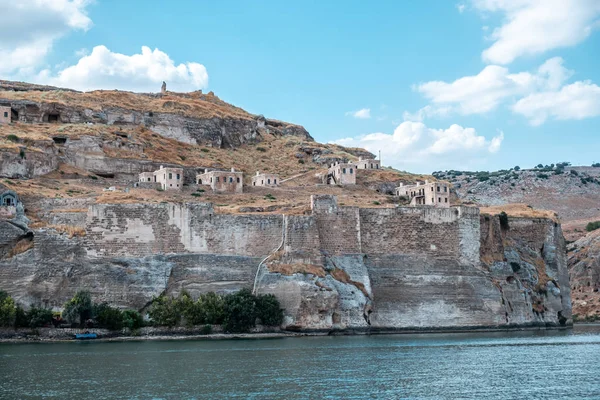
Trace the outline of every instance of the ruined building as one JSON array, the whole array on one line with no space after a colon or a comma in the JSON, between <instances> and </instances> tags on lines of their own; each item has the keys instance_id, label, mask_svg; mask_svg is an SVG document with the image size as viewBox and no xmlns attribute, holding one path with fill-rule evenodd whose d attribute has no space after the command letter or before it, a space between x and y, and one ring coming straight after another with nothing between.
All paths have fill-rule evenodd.
<instances>
[{"instance_id":1,"label":"ruined building","mask_svg":"<svg viewBox=\"0 0 600 400\"><path fill-rule=\"evenodd\" d=\"M196 175L196 183L199 185L206 185L211 187L212 191L216 192L239 193L243 193L243 172L236 171L235 168L231 168L231 171L221 171L215 170L211 171L205 170L205 173Z\"/></svg>"},{"instance_id":2,"label":"ruined building","mask_svg":"<svg viewBox=\"0 0 600 400\"><path fill-rule=\"evenodd\" d=\"M415 185L404 185L401 183L399 187L396 188L396 195L409 198L411 206L426 205L440 207L450 207L450 202L449 198L450 192L448 184L443 182L429 182L427 179L423 185L419 182Z\"/></svg>"},{"instance_id":3,"label":"ruined building","mask_svg":"<svg viewBox=\"0 0 600 400\"><path fill-rule=\"evenodd\" d=\"M4 106L0 106L0 124L11 123L11 108L9 107Z\"/></svg>"},{"instance_id":4,"label":"ruined building","mask_svg":"<svg viewBox=\"0 0 600 400\"><path fill-rule=\"evenodd\" d=\"M380 160L370 159L363 159L363 157L359 157L359 160L357 164L357 169L380 169L381 165L380 164Z\"/></svg>"},{"instance_id":5,"label":"ruined building","mask_svg":"<svg viewBox=\"0 0 600 400\"><path fill-rule=\"evenodd\" d=\"M139 183L146 183L151 182L159 184L162 190L181 190L183 183L183 168L162 167L161 165L159 170L152 172L143 172L139 174Z\"/></svg>"},{"instance_id":6,"label":"ruined building","mask_svg":"<svg viewBox=\"0 0 600 400\"><path fill-rule=\"evenodd\" d=\"M352 185L356 184L356 172L357 166L352 163L343 163L337 162L331 165L326 176L323 177L323 183L334 185Z\"/></svg>"},{"instance_id":7,"label":"ruined building","mask_svg":"<svg viewBox=\"0 0 600 400\"><path fill-rule=\"evenodd\" d=\"M279 183L279 179L278 175L266 173L261 173L257 171L255 176L252 177L252 185L255 186L277 186Z\"/></svg>"}]
</instances>

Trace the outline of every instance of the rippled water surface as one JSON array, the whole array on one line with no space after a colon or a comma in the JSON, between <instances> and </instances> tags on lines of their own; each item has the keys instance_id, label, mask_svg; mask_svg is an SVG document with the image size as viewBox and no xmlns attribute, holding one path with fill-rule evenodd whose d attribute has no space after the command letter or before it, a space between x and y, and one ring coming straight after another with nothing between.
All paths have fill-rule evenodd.
<instances>
[{"instance_id":1,"label":"rippled water surface","mask_svg":"<svg viewBox=\"0 0 600 400\"><path fill-rule=\"evenodd\" d=\"M578 327L571 331L504 333L448 334L293 338L261 340L185 341L40 344L0 344L0 398L15 399L29 398L146 399L209 399L228 398L329 399L403 398L426 399L574 399L579 398L600 399L600 327Z\"/></svg>"}]
</instances>

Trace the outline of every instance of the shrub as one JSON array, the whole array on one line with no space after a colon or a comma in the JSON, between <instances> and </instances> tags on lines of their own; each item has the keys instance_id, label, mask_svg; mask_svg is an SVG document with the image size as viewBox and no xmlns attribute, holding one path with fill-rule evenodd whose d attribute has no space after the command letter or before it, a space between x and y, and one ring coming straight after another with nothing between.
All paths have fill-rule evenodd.
<instances>
[{"instance_id":1,"label":"shrub","mask_svg":"<svg viewBox=\"0 0 600 400\"><path fill-rule=\"evenodd\" d=\"M600 228L600 221L597 221L593 222L589 222L586 226L586 231L589 232L596 230Z\"/></svg>"},{"instance_id":2,"label":"shrub","mask_svg":"<svg viewBox=\"0 0 600 400\"><path fill-rule=\"evenodd\" d=\"M238 333L243 332L248 332L254 327L257 316L255 299L251 292L247 289L243 289L236 293L227 295L225 298L225 310L224 329L228 332Z\"/></svg>"},{"instance_id":3,"label":"shrub","mask_svg":"<svg viewBox=\"0 0 600 400\"><path fill-rule=\"evenodd\" d=\"M93 175L88 175L88 179L89 178L93 180L97 180L98 178L97 176Z\"/></svg>"},{"instance_id":4,"label":"shrub","mask_svg":"<svg viewBox=\"0 0 600 400\"><path fill-rule=\"evenodd\" d=\"M597 168L600 167L600 163L594 163L590 166Z\"/></svg>"},{"instance_id":5,"label":"shrub","mask_svg":"<svg viewBox=\"0 0 600 400\"><path fill-rule=\"evenodd\" d=\"M95 319L99 327L111 330L121 330L123 327L123 314L121 310L117 308L111 306L106 303L102 303L93 306L94 311Z\"/></svg>"},{"instance_id":6,"label":"shrub","mask_svg":"<svg viewBox=\"0 0 600 400\"><path fill-rule=\"evenodd\" d=\"M520 171L521 168L519 166L515 166L513 169L516 171Z\"/></svg>"},{"instance_id":7,"label":"shrub","mask_svg":"<svg viewBox=\"0 0 600 400\"><path fill-rule=\"evenodd\" d=\"M501 228L504 230L508 230L509 228L509 223L508 216L503 210L499 215L499 219Z\"/></svg>"},{"instance_id":8,"label":"shrub","mask_svg":"<svg viewBox=\"0 0 600 400\"><path fill-rule=\"evenodd\" d=\"M149 315L154 325L173 327L179 325L181 318L181 313L179 307L179 302L175 299L162 295L153 299L151 308L149 312Z\"/></svg>"},{"instance_id":9,"label":"shrub","mask_svg":"<svg viewBox=\"0 0 600 400\"><path fill-rule=\"evenodd\" d=\"M543 179L548 179L548 175L543 173L538 173L537 176L538 178Z\"/></svg>"},{"instance_id":10,"label":"shrub","mask_svg":"<svg viewBox=\"0 0 600 400\"><path fill-rule=\"evenodd\" d=\"M379 205L382 204L378 201L373 201L373 204L375 205Z\"/></svg>"},{"instance_id":11,"label":"shrub","mask_svg":"<svg viewBox=\"0 0 600 400\"><path fill-rule=\"evenodd\" d=\"M46 326L52 323L53 318L53 314L52 310L44 308L38 307L31 307L29 311L28 311L26 315L26 319L28 323L28 327L33 328L37 328Z\"/></svg>"},{"instance_id":12,"label":"shrub","mask_svg":"<svg viewBox=\"0 0 600 400\"><path fill-rule=\"evenodd\" d=\"M270 194L265 195L264 198L264 199L271 200L276 200L276 199L273 195L269 193Z\"/></svg>"},{"instance_id":13,"label":"shrub","mask_svg":"<svg viewBox=\"0 0 600 400\"><path fill-rule=\"evenodd\" d=\"M62 315L63 318L72 324L84 325L85 321L92 317L93 308L93 304L91 299L91 295L89 291L82 290L77 292L72 299L65 303Z\"/></svg>"},{"instance_id":14,"label":"shrub","mask_svg":"<svg viewBox=\"0 0 600 400\"><path fill-rule=\"evenodd\" d=\"M205 316L205 322L209 324L222 324L224 320L225 314L225 303L223 297L214 293L215 292L210 292L200 296L204 308Z\"/></svg>"},{"instance_id":15,"label":"shrub","mask_svg":"<svg viewBox=\"0 0 600 400\"><path fill-rule=\"evenodd\" d=\"M15 323L14 321L15 328L25 328L29 327L29 319L28 319L26 311L19 305L17 305L15 312Z\"/></svg>"},{"instance_id":16,"label":"shrub","mask_svg":"<svg viewBox=\"0 0 600 400\"><path fill-rule=\"evenodd\" d=\"M203 152L208 153L209 151L209 149L205 148L201 148L200 151Z\"/></svg>"},{"instance_id":17,"label":"shrub","mask_svg":"<svg viewBox=\"0 0 600 400\"><path fill-rule=\"evenodd\" d=\"M10 295L4 291L0 291L0 327L10 327L14 326L16 314L16 309L14 301Z\"/></svg>"},{"instance_id":18,"label":"shrub","mask_svg":"<svg viewBox=\"0 0 600 400\"><path fill-rule=\"evenodd\" d=\"M257 316L261 321L263 325L272 326L279 326L283 321L284 315L279 302L276 297L272 294L268 294L264 295L260 295L256 297L256 302Z\"/></svg>"},{"instance_id":19,"label":"shrub","mask_svg":"<svg viewBox=\"0 0 600 400\"><path fill-rule=\"evenodd\" d=\"M298 163L301 164L305 164L305 163L304 159L298 159Z\"/></svg>"},{"instance_id":20,"label":"shrub","mask_svg":"<svg viewBox=\"0 0 600 400\"><path fill-rule=\"evenodd\" d=\"M212 332L212 326L207 324L208 325L204 325L201 330L200 333L204 335L210 335Z\"/></svg>"},{"instance_id":21,"label":"shrub","mask_svg":"<svg viewBox=\"0 0 600 400\"><path fill-rule=\"evenodd\" d=\"M578 176L580 174L575 170L570 170L570 174L574 176Z\"/></svg>"},{"instance_id":22,"label":"shrub","mask_svg":"<svg viewBox=\"0 0 600 400\"><path fill-rule=\"evenodd\" d=\"M10 134L5 138L9 141L14 142L18 142L20 141L19 137L13 134Z\"/></svg>"},{"instance_id":23,"label":"shrub","mask_svg":"<svg viewBox=\"0 0 600 400\"><path fill-rule=\"evenodd\" d=\"M193 197L201 197L201 193L200 193L195 192L191 194Z\"/></svg>"},{"instance_id":24,"label":"shrub","mask_svg":"<svg viewBox=\"0 0 600 400\"><path fill-rule=\"evenodd\" d=\"M134 310L125 310L122 315L123 319L123 326L132 330L136 330L144 326L143 316L138 312Z\"/></svg>"}]
</instances>

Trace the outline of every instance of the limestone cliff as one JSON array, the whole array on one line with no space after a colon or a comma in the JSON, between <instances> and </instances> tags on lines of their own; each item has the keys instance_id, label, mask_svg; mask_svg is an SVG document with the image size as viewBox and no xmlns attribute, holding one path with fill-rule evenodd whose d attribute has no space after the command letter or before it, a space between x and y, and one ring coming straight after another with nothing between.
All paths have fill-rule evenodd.
<instances>
[{"instance_id":1,"label":"limestone cliff","mask_svg":"<svg viewBox=\"0 0 600 400\"><path fill-rule=\"evenodd\" d=\"M90 206L85 224L86 236L69 238L52 230L34 230L29 237L34 245L17 254L11 251L27 232L9 227L10 222L0 222L0 289L6 290L22 303L43 303L58 307L78 289L88 288L95 298L118 305L143 309L154 296L164 292L175 294L184 288L193 294L210 291L225 292L246 287L261 293L274 293L285 308L284 328L294 330L316 330L375 331L563 326L571 323L571 309L564 243L560 227L551 220L513 218L503 227L496 217L480 216L478 208L454 207L449 209L421 208L364 208L339 206L332 195L313 198L312 213L304 215L229 215L216 213L211 204L98 204Z\"/></svg>"},{"instance_id":2,"label":"limestone cliff","mask_svg":"<svg viewBox=\"0 0 600 400\"><path fill-rule=\"evenodd\" d=\"M588 321L600 320L600 230L596 230L589 233L582 238L572 243L568 247L568 262L571 285L573 292L573 313L579 320Z\"/></svg>"}]
</instances>

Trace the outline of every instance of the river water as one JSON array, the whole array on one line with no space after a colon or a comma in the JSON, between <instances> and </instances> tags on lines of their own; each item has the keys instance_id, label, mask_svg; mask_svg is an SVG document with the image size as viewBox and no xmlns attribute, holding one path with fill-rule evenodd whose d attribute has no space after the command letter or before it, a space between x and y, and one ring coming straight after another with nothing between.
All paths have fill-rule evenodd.
<instances>
[{"instance_id":1,"label":"river water","mask_svg":"<svg viewBox=\"0 0 600 400\"><path fill-rule=\"evenodd\" d=\"M172 341L0 344L0 399L52 398L75 399L195 399L245 398L290 399L397 399L600 399L600 326L586 326L567 331L501 333L438 334L287 338L255 340Z\"/></svg>"}]
</instances>

